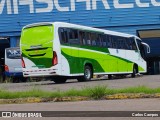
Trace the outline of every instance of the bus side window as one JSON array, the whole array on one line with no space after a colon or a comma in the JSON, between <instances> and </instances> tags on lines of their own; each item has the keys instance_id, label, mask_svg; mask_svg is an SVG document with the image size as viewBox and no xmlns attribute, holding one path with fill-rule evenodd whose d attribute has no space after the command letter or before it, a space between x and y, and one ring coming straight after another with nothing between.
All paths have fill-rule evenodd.
<instances>
[{"instance_id":1,"label":"bus side window","mask_svg":"<svg viewBox=\"0 0 160 120\"><path fill-rule=\"evenodd\" d=\"M97 46L101 47L103 44L103 35L102 34L98 34L97 37L96 42Z\"/></svg>"},{"instance_id":2,"label":"bus side window","mask_svg":"<svg viewBox=\"0 0 160 120\"><path fill-rule=\"evenodd\" d=\"M126 38L125 41L125 49L130 50L129 43L130 45L129 41L129 38Z\"/></svg>"},{"instance_id":3,"label":"bus side window","mask_svg":"<svg viewBox=\"0 0 160 120\"><path fill-rule=\"evenodd\" d=\"M114 45L111 47L116 49L117 47L117 37L116 36L112 36L112 44Z\"/></svg>"},{"instance_id":4,"label":"bus side window","mask_svg":"<svg viewBox=\"0 0 160 120\"><path fill-rule=\"evenodd\" d=\"M103 47L108 47L108 35L103 35Z\"/></svg>"},{"instance_id":5,"label":"bus side window","mask_svg":"<svg viewBox=\"0 0 160 120\"><path fill-rule=\"evenodd\" d=\"M132 46L133 51L134 50L137 50L136 44L134 38L132 38L131 40L132 44L131 42Z\"/></svg>"},{"instance_id":6,"label":"bus side window","mask_svg":"<svg viewBox=\"0 0 160 120\"><path fill-rule=\"evenodd\" d=\"M136 39L138 47L139 51L141 47L141 41L137 39Z\"/></svg>"},{"instance_id":7,"label":"bus side window","mask_svg":"<svg viewBox=\"0 0 160 120\"><path fill-rule=\"evenodd\" d=\"M117 49L121 49L122 48L121 45L121 38L119 37L118 36L116 42L117 40Z\"/></svg>"},{"instance_id":8,"label":"bus side window","mask_svg":"<svg viewBox=\"0 0 160 120\"><path fill-rule=\"evenodd\" d=\"M86 33L86 39L87 45L91 45L91 33L87 32Z\"/></svg>"},{"instance_id":9,"label":"bus side window","mask_svg":"<svg viewBox=\"0 0 160 120\"><path fill-rule=\"evenodd\" d=\"M85 45L86 44L85 37L85 32L81 31L79 31L79 37L80 43L81 45Z\"/></svg>"},{"instance_id":10,"label":"bus side window","mask_svg":"<svg viewBox=\"0 0 160 120\"><path fill-rule=\"evenodd\" d=\"M129 49L131 50L135 50L136 48L135 47L135 43L134 38L129 38L128 42L129 40Z\"/></svg>"},{"instance_id":11,"label":"bus side window","mask_svg":"<svg viewBox=\"0 0 160 120\"><path fill-rule=\"evenodd\" d=\"M123 38L123 49L127 49L126 38Z\"/></svg>"},{"instance_id":12,"label":"bus side window","mask_svg":"<svg viewBox=\"0 0 160 120\"><path fill-rule=\"evenodd\" d=\"M124 41L122 37L119 42L120 42L120 49L124 49Z\"/></svg>"},{"instance_id":13,"label":"bus side window","mask_svg":"<svg viewBox=\"0 0 160 120\"><path fill-rule=\"evenodd\" d=\"M112 37L110 36L109 35L107 40L108 42L108 48L112 48Z\"/></svg>"},{"instance_id":14,"label":"bus side window","mask_svg":"<svg viewBox=\"0 0 160 120\"><path fill-rule=\"evenodd\" d=\"M91 40L92 46L96 46L96 42L97 34L95 33L91 33Z\"/></svg>"},{"instance_id":15,"label":"bus side window","mask_svg":"<svg viewBox=\"0 0 160 120\"><path fill-rule=\"evenodd\" d=\"M125 49L125 38L121 37L119 37L118 39L118 43L117 46L118 44L118 49Z\"/></svg>"},{"instance_id":16,"label":"bus side window","mask_svg":"<svg viewBox=\"0 0 160 120\"><path fill-rule=\"evenodd\" d=\"M73 29L70 29L68 30L69 34L69 43L74 44L79 44L78 33L78 31Z\"/></svg>"},{"instance_id":17,"label":"bus side window","mask_svg":"<svg viewBox=\"0 0 160 120\"><path fill-rule=\"evenodd\" d=\"M62 44L64 43L68 43L67 29L65 28L59 28L59 37Z\"/></svg>"}]
</instances>

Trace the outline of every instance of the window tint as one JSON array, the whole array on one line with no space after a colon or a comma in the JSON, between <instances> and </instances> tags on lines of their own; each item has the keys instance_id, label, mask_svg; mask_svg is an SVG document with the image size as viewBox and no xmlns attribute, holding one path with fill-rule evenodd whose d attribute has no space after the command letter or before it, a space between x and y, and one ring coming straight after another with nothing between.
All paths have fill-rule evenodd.
<instances>
[{"instance_id":1,"label":"window tint","mask_svg":"<svg viewBox=\"0 0 160 120\"><path fill-rule=\"evenodd\" d=\"M136 39L139 49L139 51L141 55L142 58L145 59L146 59L146 56L145 49L140 40L138 39Z\"/></svg>"},{"instance_id":2,"label":"window tint","mask_svg":"<svg viewBox=\"0 0 160 120\"><path fill-rule=\"evenodd\" d=\"M103 36L104 35L100 34L99 33L98 38L100 42L100 46L103 46Z\"/></svg>"},{"instance_id":3,"label":"window tint","mask_svg":"<svg viewBox=\"0 0 160 120\"><path fill-rule=\"evenodd\" d=\"M80 43L81 45L85 45L86 43L85 36L85 32L83 31L79 31L79 37Z\"/></svg>"},{"instance_id":4,"label":"window tint","mask_svg":"<svg viewBox=\"0 0 160 120\"><path fill-rule=\"evenodd\" d=\"M21 56L20 51L20 49L18 48L10 48L6 50L7 58L12 59L20 59L20 54Z\"/></svg>"},{"instance_id":5,"label":"window tint","mask_svg":"<svg viewBox=\"0 0 160 120\"><path fill-rule=\"evenodd\" d=\"M79 44L78 35L78 31L73 29L68 29L69 39L69 43L74 44Z\"/></svg>"},{"instance_id":6,"label":"window tint","mask_svg":"<svg viewBox=\"0 0 160 120\"><path fill-rule=\"evenodd\" d=\"M135 39L133 38L131 38L132 50L137 50L137 45L136 47Z\"/></svg>"},{"instance_id":7,"label":"window tint","mask_svg":"<svg viewBox=\"0 0 160 120\"><path fill-rule=\"evenodd\" d=\"M130 45L129 40L128 38L127 38L125 38L125 49L130 49L129 43Z\"/></svg>"},{"instance_id":8,"label":"window tint","mask_svg":"<svg viewBox=\"0 0 160 120\"><path fill-rule=\"evenodd\" d=\"M91 33L91 40L92 46L96 46L97 45L96 42L97 38L97 34L95 33Z\"/></svg>"},{"instance_id":9,"label":"window tint","mask_svg":"<svg viewBox=\"0 0 160 120\"><path fill-rule=\"evenodd\" d=\"M126 49L125 44L125 38L121 37L117 37L117 48L120 49Z\"/></svg>"},{"instance_id":10,"label":"window tint","mask_svg":"<svg viewBox=\"0 0 160 120\"><path fill-rule=\"evenodd\" d=\"M118 36L117 43L117 48L119 49L123 49L122 43L123 39L122 41Z\"/></svg>"},{"instance_id":11,"label":"window tint","mask_svg":"<svg viewBox=\"0 0 160 120\"><path fill-rule=\"evenodd\" d=\"M62 44L70 43L71 44L76 44L92 46L103 47L105 47L117 49L124 49L133 50L137 50L137 47L135 42L134 37L130 38L121 37L119 36L109 35L97 32L88 31L84 30L79 30L68 28L59 28L59 37Z\"/></svg>"},{"instance_id":12,"label":"window tint","mask_svg":"<svg viewBox=\"0 0 160 120\"><path fill-rule=\"evenodd\" d=\"M117 48L117 37L116 36L112 36L112 48Z\"/></svg>"},{"instance_id":13,"label":"window tint","mask_svg":"<svg viewBox=\"0 0 160 120\"><path fill-rule=\"evenodd\" d=\"M112 48L112 37L110 36L109 35L107 40L108 46L108 48Z\"/></svg>"},{"instance_id":14,"label":"window tint","mask_svg":"<svg viewBox=\"0 0 160 120\"><path fill-rule=\"evenodd\" d=\"M87 32L86 33L86 43L87 45L91 45L91 33Z\"/></svg>"},{"instance_id":15,"label":"window tint","mask_svg":"<svg viewBox=\"0 0 160 120\"><path fill-rule=\"evenodd\" d=\"M141 47L141 41L137 39L136 40L138 45L139 51Z\"/></svg>"},{"instance_id":16,"label":"window tint","mask_svg":"<svg viewBox=\"0 0 160 120\"><path fill-rule=\"evenodd\" d=\"M108 39L109 36L107 35L103 35L103 47L108 47L108 41L109 37Z\"/></svg>"},{"instance_id":17,"label":"window tint","mask_svg":"<svg viewBox=\"0 0 160 120\"><path fill-rule=\"evenodd\" d=\"M134 38L129 38L128 41L129 46L129 50L136 50L136 46Z\"/></svg>"},{"instance_id":18,"label":"window tint","mask_svg":"<svg viewBox=\"0 0 160 120\"><path fill-rule=\"evenodd\" d=\"M97 37L96 41L96 45L100 47L103 46L103 35L102 34L98 34Z\"/></svg>"},{"instance_id":19,"label":"window tint","mask_svg":"<svg viewBox=\"0 0 160 120\"><path fill-rule=\"evenodd\" d=\"M67 30L66 28L60 28L59 31L59 35L61 43L68 43L68 39Z\"/></svg>"}]
</instances>

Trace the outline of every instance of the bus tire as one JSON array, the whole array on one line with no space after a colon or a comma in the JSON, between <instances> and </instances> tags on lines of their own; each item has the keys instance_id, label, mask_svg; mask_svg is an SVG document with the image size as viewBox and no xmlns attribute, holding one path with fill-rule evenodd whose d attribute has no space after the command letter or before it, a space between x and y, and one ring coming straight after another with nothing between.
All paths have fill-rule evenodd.
<instances>
[{"instance_id":1,"label":"bus tire","mask_svg":"<svg viewBox=\"0 0 160 120\"><path fill-rule=\"evenodd\" d=\"M136 77L137 69L135 65L134 65L132 74L131 75L132 78L135 78Z\"/></svg>"},{"instance_id":2,"label":"bus tire","mask_svg":"<svg viewBox=\"0 0 160 120\"><path fill-rule=\"evenodd\" d=\"M80 77L77 78L78 82L82 82L91 80L92 76L93 76L93 72L91 67L88 65L86 65L84 69L84 76Z\"/></svg>"},{"instance_id":3,"label":"bus tire","mask_svg":"<svg viewBox=\"0 0 160 120\"><path fill-rule=\"evenodd\" d=\"M113 78L111 74L109 74L108 77L109 81L110 80Z\"/></svg>"}]
</instances>

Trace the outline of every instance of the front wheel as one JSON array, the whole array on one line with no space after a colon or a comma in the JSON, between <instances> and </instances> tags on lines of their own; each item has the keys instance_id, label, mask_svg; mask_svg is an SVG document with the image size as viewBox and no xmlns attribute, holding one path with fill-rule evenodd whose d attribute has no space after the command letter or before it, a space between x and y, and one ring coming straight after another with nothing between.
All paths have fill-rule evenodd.
<instances>
[{"instance_id":1,"label":"front wheel","mask_svg":"<svg viewBox=\"0 0 160 120\"><path fill-rule=\"evenodd\" d=\"M133 73L132 71L131 77L134 78L136 77L137 69L134 65L133 69Z\"/></svg>"},{"instance_id":2,"label":"front wheel","mask_svg":"<svg viewBox=\"0 0 160 120\"><path fill-rule=\"evenodd\" d=\"M93 76L93 72L91 67L89 66L85 66L84 71L84 76L77 78L78 80L78 82L88 81L91 80L92 76Z\"/></svg>"}]
</instances>

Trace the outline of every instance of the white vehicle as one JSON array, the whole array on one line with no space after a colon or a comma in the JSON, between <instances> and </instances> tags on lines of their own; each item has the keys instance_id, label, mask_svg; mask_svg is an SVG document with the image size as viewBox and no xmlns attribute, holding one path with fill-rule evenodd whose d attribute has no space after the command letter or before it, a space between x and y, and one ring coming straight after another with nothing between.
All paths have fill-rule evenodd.
<instances>
[{"instance_id":1,"label":"white vehicle","mask_svg":"<svg viewBox=\"0 0 160 120\"><path fill-rule=\"evenodd\" d=\"M148 45L142 42L141 39L136 36L113 31L105 30L83 26L74 24L59 22L54 22L52 23L37 23L28 25L24 27L21 34L20 47L22 53L23 75L27 77L42 76L52 76L54 82L59 83L65 82L67 78L72 77L76 78L80 81L84 81L89 80L95 75L106 74L110 76L114 74L131 74L134 78L136 73L145 73L147 68L145 58L145 53L149 53L150 49ZM148 50L145 52L145 48Z\"/></svg>"},{"instance_id":2,"label":"white vehicle","mask_svg":"<svg viewBox=\"0 0 160 120\"><path fill-rule=\"evenodd\" d=\"M9 78L13 79L13 82L25 81L25 78L23 78L22 68L20 56L21 55L20 53L20 49L19 47L15 47L13 48L6 48L5 51L5 67L4 65L5 69L5 76L7 77L11 77Z\"/></svg>"}]
</instances>

